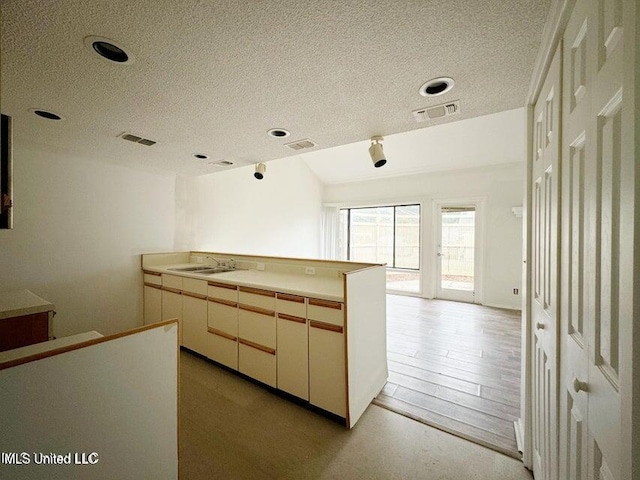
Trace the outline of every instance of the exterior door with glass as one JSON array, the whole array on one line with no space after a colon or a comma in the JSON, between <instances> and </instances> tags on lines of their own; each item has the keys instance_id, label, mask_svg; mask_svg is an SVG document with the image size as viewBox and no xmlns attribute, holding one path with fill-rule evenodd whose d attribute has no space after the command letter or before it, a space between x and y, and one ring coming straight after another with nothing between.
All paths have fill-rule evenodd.
<instances>
[{"instance_id":1,"label":"exterior door with glass","mask_svg":"<svg viewBox=\"0 0 640 480\"><path fill-rule=\"evenodd\" d=\"M446 203L436 204L436 298L473 303L478 302L479 270L480 265L478 252L479 240L478 230L479 220L479 203L452 204Z\"/></svg>"}]
</instances>

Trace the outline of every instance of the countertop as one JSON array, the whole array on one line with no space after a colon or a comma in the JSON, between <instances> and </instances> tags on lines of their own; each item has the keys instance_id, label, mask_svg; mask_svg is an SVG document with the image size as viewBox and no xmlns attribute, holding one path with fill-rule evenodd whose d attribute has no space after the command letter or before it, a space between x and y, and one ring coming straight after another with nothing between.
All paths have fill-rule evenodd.
<instances>
[{"instance_id":1,"label":"countertop","mask_svg":"<svg viewBox=\"0 0 640 480\"><path fill-rule=\"evenodd\" d=\"M55 309L55 305L39 297L28 290L20 290L16 291L4 291L0 292L0 319L22 316L50 311Z\"/></svg>"},{"instance_id":2,"label":"countertop","mask_svg":"<svg viewBox=\"0 0 640 480\"><path fill-rule=\"evenodd\" d=\"M181 272L170 269L194 266L202 266L194 264L181 264L150 267L146 267L145 271L155 272L221 283L269 290L278 292L316 298L343 302L344 291L342 276L333 278L323 276L250 270L239 269L235 271L212 274L200 274L192 272Z\"/></svg>"}]
</instances>

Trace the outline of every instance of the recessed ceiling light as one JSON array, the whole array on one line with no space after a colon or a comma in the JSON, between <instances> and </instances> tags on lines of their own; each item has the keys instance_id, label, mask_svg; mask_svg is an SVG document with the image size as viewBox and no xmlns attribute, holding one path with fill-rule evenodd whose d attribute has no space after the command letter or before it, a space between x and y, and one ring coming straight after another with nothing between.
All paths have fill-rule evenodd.
<instances>
[{"instance_id":1,"label":"recessed ceiling light","mask_svg":"<svg viewBox=\"0 0 640 480\"><path fill-rule=\"evenodd\" d=\"M454 84L454 79L447 77L441 77L430 80L422 85L419 90L420 95L427 97L433 96L437 96L445 93L449 91L453 88Z\"/></svg>"},{"instance_id":2,"label":"recessed ceiling light","mask_svg":"<svg viewBox=\"0 0 640 480\"><path fill-rule=\"evenodd\" d=\"M276 128L268 130L267 134L270 136L277 138L282 138L290 136L290 132L284 129L279 128Z\"/></svg>"},{"instance_id":3,"label":"recessed ceiling light","mask_svg":"<svg viewBox=\"0 0 640 480\"><path fill-rule=\"evenodd\" d=\"M208 157L208 155L201 153L200 153L193 154L194 157L200 159L207 159Z\"/></svg>"},{"instance_id":4,"label":"recessed ceiling light","mask_svg":"<svg viewBox=\"0 0 640 480\"><path fill-rule=\"evenodd\" d=\"M29 111L42 118L43 118L51 120L61 120L64 118L60 115L49 111L38 109L32 109Z\"/></svg>"},{"instance_id":5,"label":"recessed ceiling light","mask_svg":"<svg viewBox=\"0 0 640 480\"><path fill-rule=\"evenodd\" d=\"M93 52L98 54L100 57L112 62L120 64L131 64L133 61L131 54L126 52L125 49L114 41L103 37L89 36L84 39L85 46Z\"/></svg>"}]
</instances>

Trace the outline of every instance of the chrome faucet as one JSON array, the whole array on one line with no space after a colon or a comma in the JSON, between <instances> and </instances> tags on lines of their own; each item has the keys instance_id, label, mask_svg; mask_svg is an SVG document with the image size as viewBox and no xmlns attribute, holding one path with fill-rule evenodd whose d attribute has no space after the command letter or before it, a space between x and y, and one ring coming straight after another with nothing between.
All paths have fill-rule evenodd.
<instances>
[{"instance_id":1,"label":"chrome faucet","mask_svg":"<svg viewBox=\"0 0 640 480\"><path fill-rule=\"evenodd\" d=\"M216 264L216 266L221 266L220 261L211 256L206 256L207 259L209 259L213 260Z\"/></svg>"}]
</instances>

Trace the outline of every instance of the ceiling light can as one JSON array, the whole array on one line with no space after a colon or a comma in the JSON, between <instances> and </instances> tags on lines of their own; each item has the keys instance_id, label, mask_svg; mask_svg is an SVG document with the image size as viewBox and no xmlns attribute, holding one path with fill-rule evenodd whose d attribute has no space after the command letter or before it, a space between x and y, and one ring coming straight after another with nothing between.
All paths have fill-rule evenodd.
<instances>
[{"instance_id":1,"label":"ceiling light can","mask_svg":"<svg viewBox=\"0 0 640 480\"><path fill-rule=\"evenodd\" d=\"M61 115L47 110L36 108L32 108L34 109L29 109L30 112L42 118L49 120L62 120L65 118Z\"/></svg>"},{"instance_id":2,"label":"ceiling light can","mask_svg":"<svg viewBox=\"0 0 640 480\"><path fill-rule=\"evenodd\" d=\"M104 37L96 36L86 36L83 41L86 48L93 53L98 55L102 59L111 63L116 63L120 65L129 65L135 62L132 54L120 44L113 40Z\"/></svg>"},{"instance_id":3,"label":"ceiling light can","mask_svg":"<svg viewBox=\"0 0 640 480\"><path fill-rule=\"evenodd\" d=\"M267 131L267 134L272 137L277 138L285 138L289 136L290 132L287 130L280 128L274 128Z\"/></svg>"},{"instance_id":4,"label":"ceiling light can","mask_svg":"<svg viewBox=\"0 0 640 480\"><path fill-rule=\"evenodd\" d=\"M430 80L426 82L420 87L419 91L420 95L427 97L438 96L448 92L453 88L455 82L452 78L448 77L439 77Z\"/></svg>"}]
</instances>

